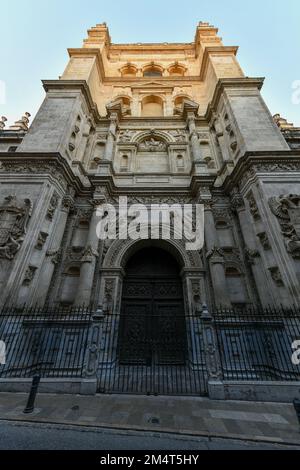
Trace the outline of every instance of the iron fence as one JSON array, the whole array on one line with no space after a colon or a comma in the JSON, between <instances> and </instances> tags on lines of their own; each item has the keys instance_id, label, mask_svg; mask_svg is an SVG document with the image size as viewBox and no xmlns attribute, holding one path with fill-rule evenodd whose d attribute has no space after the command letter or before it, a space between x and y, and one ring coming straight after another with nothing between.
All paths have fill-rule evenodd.
<instances>
[{"instance_id":1,"label":"iron fence","mask_svg":"<svg viewBox=\"0 0 300 470\"><path fill-rule=\"evenodd\" d=\"M6 308L0 314L0 338L5 344L6 353L5 364L0 367L0 378L30 378L36 375L43 377L81 377L83 373L84 357L87 346L89 329L91 321L91 314L89 310L84 308L69 309L56 308L35 308L18 310L14 308Z\"/></svg>"},{"instance_id":2,"label":"iron fence","mask_svg":"<svg viewBox=\"0 0 300 470\"><path fill-rule=\"evenodd\" d=\"M4 309L0 314L0 340L6 344L6 364L0 366L0 378L31 378L37 375L47 378L80 378L84 376L87 357L96 362L92 372L97 380L99 393L114 393L176 395L206 395L211 366L209 355L216 354L223 380L280 381L300 381L300 366L292 361L294 341L300 340L300 309L273 309L245 308L233 310L223 309L214 310L209 324L215 331L215 347L206 348L204 320L199 316L174 313L148 315L137 309L136 313L101 315L97 320L99 338L96 345L93 339L94 312L87 308L50 308L18 310L14 308Z\"/></svg>"},{"instance_id":3,"label":"iron fence","mask_svg":"<svg viewBox=\"0 0 300 470\"><path fill-rule=\"evenodd\" d=\"M207 384L206 365L202 336L201 319L196 316L185 316L181 314L157 314L147 315L138 311L133 314L106 316L103 323L103 341L99 363L98 376L98 393L118 393L158 395L207 395Z\"/></svg>"},{"instance_id":4,"label":"iron fence","mask_svg":"<svg viewBox=\"0 0 300 470\"><path fill-rule=\"evenodd\" d=\"M223 378L229 380L285 381L295 381L300 380L300 365L295 364L292 359L293 355L293 343L300 339L300 312L298 308L284 309L276 309L270 308L264 309L243 307L242 309L233 310L223 309L216 310L213 314Z\"/></svg>"}]
</instances>

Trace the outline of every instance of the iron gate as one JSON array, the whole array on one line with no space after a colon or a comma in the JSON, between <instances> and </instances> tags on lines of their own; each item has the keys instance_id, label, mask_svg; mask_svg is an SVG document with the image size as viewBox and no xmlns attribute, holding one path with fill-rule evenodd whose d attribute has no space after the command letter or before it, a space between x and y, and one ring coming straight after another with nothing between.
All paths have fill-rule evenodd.
<instances>
[{"instance_id":1,"label":"iron gate","mask_svg":"<svg viewBox=\"0 0 300 470\"><path fill-rule=\"evenodd\" d=\"M205 396L207 392L207 379L200 318L193 316L185 316L169 308L165 314L149 313L146 308L122 315L112 315L105 317L103 325L103 341L98 373L98 393L120 393L158 395L198 395Z\"/></svg>"}]
</instances>

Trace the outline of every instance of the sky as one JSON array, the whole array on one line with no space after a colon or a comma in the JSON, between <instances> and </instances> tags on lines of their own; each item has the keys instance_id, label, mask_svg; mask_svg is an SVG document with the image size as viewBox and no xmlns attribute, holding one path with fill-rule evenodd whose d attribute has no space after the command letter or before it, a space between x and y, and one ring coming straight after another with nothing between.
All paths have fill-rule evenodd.
<instances>
[{"instance_id":1,"label":"sky","mask_svg":"<svg viewBox=\"0 0 300 470\"><path fill-rule=\"evenodd\" d=\"M0 0L0 115L7 116L9 126L27 110L34 116L43 100L44 92L41 83L41 79L57 79L62 73L68 61L67 47L80 47L88 29L98 23L107 22L113 43L148 42L193 42L196 26L199 21L207 21L219 28L219 33L225 45L240 45L238 59L246 75L254 77L266 77L262 94L273 115L278 112L296 125L300 126L300 99L293 100L293 86L300 86L300 4L299 0L225 0L180 0L13 0Z\"/></svg>"}]
</instances>

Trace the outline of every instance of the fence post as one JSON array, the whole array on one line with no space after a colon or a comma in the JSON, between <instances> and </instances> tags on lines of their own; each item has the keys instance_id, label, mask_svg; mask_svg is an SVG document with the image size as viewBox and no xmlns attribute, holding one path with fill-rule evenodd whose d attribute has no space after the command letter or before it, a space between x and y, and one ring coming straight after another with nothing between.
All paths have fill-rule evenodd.
<instances>
[{"instance_id":1,"label":"fence post","mask_svg":"<svg viewBox=\"0 0 300 470\"><path fill-rule=\"evenodd\" d=\"M98 307L97 311L93 314L92 319L92 324L90 328L87 349L85 357L85 361L83 371L83 378L81 388L81 395L92 395L96 394L97 390L97 372L99 361L99 356L101 344L101 339L103 327L104 314L102 308L103 307Z\"/></svg>"},{"instance_id":2,"label":"fence post","mask_svg":"<svg viewBox=\"0 0 300 470\"><path fill-rule=\"evenodd\" d=\"M40 382L40 377L41 376L37 375L33 377L31 388L28 400L26 407L23 412L25 414L30 414L34 412L36 396L37 396L38 389Z\"/></svg>"},{"instance_id":3,"label":"fence post","mask_svg":"<svg viewBox=\"0 0 300 470\"><path fill-rule=\"evenodd\" d=\"M224 393L222 381L223 376L217 340L215 328L214 320L205 303L202 309L201 317L205 356L208 379L208 386L209 394L210 398L221 399L223 398Z\"/></svg>"}]
</instances>

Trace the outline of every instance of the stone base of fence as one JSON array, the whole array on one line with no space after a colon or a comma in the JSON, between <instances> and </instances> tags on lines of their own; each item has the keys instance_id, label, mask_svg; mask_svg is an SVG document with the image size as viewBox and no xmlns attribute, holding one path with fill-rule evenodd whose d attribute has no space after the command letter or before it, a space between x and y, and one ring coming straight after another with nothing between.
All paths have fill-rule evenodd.
<instances>
[{"instance_id":1,"label":"stone base of fence","mask_svg":"<svg viewBox=\"0 0 300 470\"><path fill-rule=\"evenodd\" d=\"M300 399L300 382L280 382L260 381L262 382L254 381L208 381L209 398L213 400L227 400L250 401L275 402L284 403L292 402L296 398Z\"/></svg>"},{"instance_id":2,"label":"stone base of fence","mask_svg":"<svg viewBox=\"0 0 300 470\"><path fill-rule=\"evenodd\" d=\"M62 394L96 395L97 383L96 379L87 379L89 380L78 378L51 378L47 379L41 379L39 387L38 393ZM15 379L9 378L7 379L0 379L0 393L29 393L33 379Z\"/></svg>"},{"instance_id":3,"label":"stone base of fence","mask_svg":"<svg viewBox=\"0 0 300 470\"><path fill-rule=\"evenodd\" d=\"M296 399L300 399L300 382L269 382L247 381L216 381L210 380L208 383L208 394L210 399L215 400L259 401L264 402L272 402L285 403L292 402ZM50 378L41 380L38 393L85 395L94 396L97 392L97 379L64 378ZM32 379L10 379L0 379L0 393L30 393Z\"/></svg>"}]
</instances>

